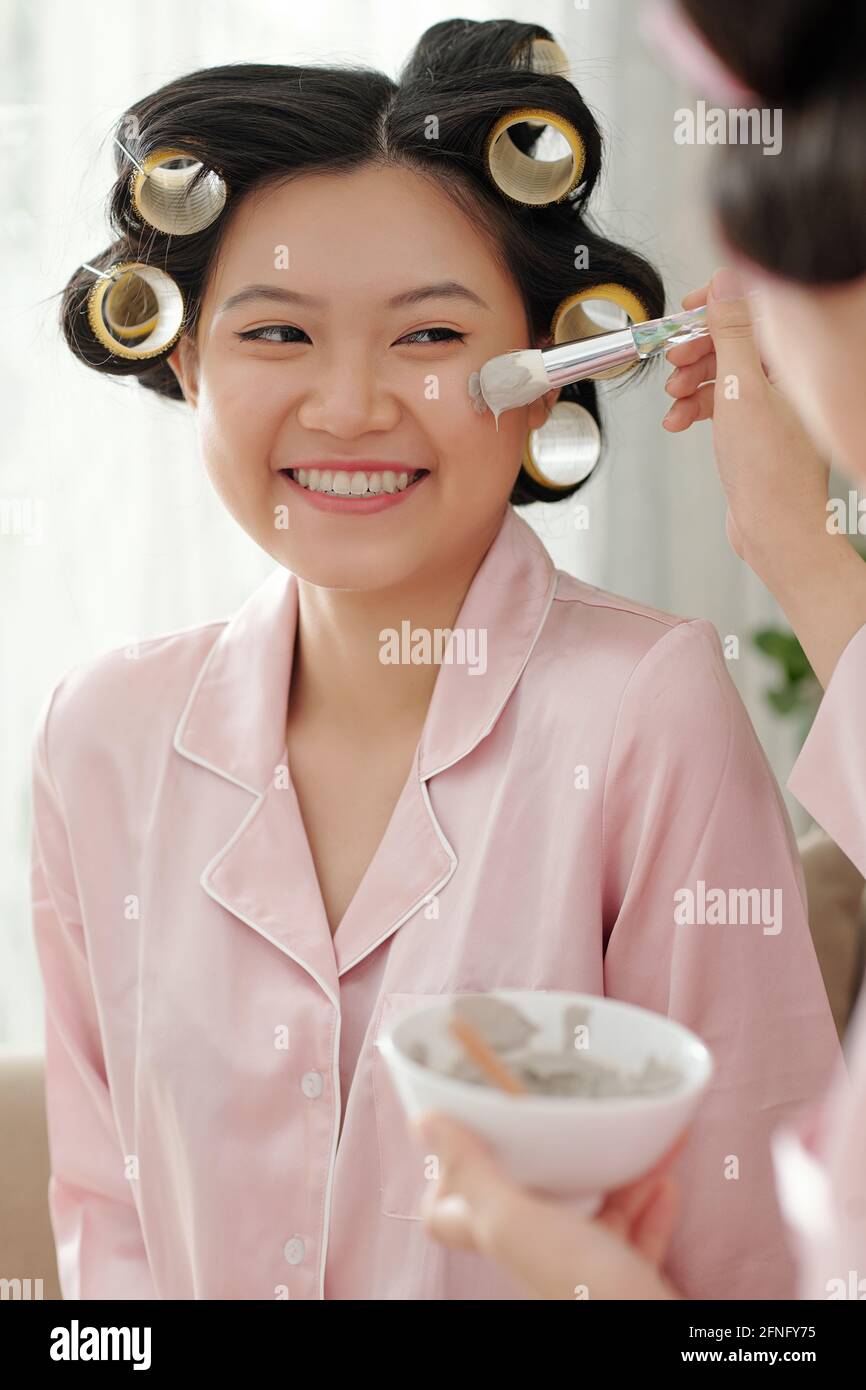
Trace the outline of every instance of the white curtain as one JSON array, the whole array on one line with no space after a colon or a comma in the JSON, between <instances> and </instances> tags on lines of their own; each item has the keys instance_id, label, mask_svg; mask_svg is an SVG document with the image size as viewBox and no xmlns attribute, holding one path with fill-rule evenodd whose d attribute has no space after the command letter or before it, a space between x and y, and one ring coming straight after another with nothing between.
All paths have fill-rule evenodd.
<instances>
[{"instance_id":1,"label":"white curtain","mask_svg":"<svg viewBox=\"0 0 866 1390\"><path fill-rule=\"evenodd\" d=\"M423 31L456 10L443 0L318 0L312 5L264 0L2 0L0 142L4 196L0 226L5 281L0 389L3 399L0 556L3 786L0 826L4 871L0 884L0 1047L41 1047L41 993L29 917L29 761L31 732L41 700L69 667L112 645L227 616L274 564L235 525L213 494L198 458L193 422L185 407L150 398L132 382L108 382L74 361L57 327L58 292L74 268L106 246L105 199L113 177L110 129L131 102L185 70L232 61L367 63L393 75ZM772 601L728 550L707 424L672 438L659 425L667 403L661 369L652 380L608 397L608 462L583 495L590 509L589 531L564 533L550 509L534 508L530 515L560 565L595 584L684 615L710 617L723 635L738 635L742 654L730 667L782 781L795 754L791 732L768 715L761 696L768 674L748 650L749 631L778 614ZM643 45L636 22L637 0L458 5L456 14L480 20L507 16L541 23L553 32L573 60L572 76L603 125L607 167L596 208L609 235L628 241L654 261L666 279L671 309L720 262L700 207L706 150L673 144L674 110L691 100Z\"/></svg>"}]
</instances>

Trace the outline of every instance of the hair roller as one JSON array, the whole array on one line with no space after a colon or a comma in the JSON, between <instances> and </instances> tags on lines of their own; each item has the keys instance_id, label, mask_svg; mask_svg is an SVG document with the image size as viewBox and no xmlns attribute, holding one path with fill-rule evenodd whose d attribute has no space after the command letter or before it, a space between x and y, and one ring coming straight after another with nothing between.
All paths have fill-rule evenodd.
<instances>
[{"instance_id":1,"label":"hair roller","mask_svg":"<svg viewBox=\"0 0 866 1390\"><path fill-rule=\"evenodd\" d=\"M554 39L537 37L530 42L529 63L530 69L534 72L548 76L562 76L570 79L570 62L566 53Z\"/></svg>"},{"instance_id":2,"label":"hair roller","mask_svg":"<svg viewBox=\"0 0 866 1390\"><path fill-rule=\"evenodd\" d=\"M650 317L648 309L634 292L619 284L608 283L587 287L566 297L557 307L552 318L550 331L554 345L577 340L626 327L629 323L646 322ZM632 370L635 364L627 364L594 374L590 379L599 380L617 377ZM600 307L591 315L584 306L589 302L598 303Z\"/></svg>"},{"instance_id":3,"label":"hair roller","mask_svg":"<svg viewBox=\"0 0 866 1390\"><path fill-rule=\"evenodd\" d=\"M524 470L537 484L554 491L573 489L586 479L596 466L601 452L601 436L598 423L589 410L578 402L570 399L559 399L553 405L544 424L538 429L529 431L524 444L521 463Z\"/></svg>"},{"instance_id":4,"label":"hair roller","mask_svg":"<svg viewBox=\"0 0 866 1390\"><path fill-rule=\"evenodd\" d=\"M486 140L485 155L489 175L502 193L517 203L538 206L559 202L580 183L586 156L584 141L576 127L557 113L539 108L520 108L505 115L495 122ZM553 127L563 136L569 147L569 154L552 160L540 160L524 153L510 136L511 127L523 124Z\"/></svg>"},{"instance_id":5,"label":"hair roller","mask_svg":"<svg viewBox=\"0 0 866 1390\"><path fill-rule=\"evenodd\" d=\"M225 206L228 191L226 181L217 171L204 165L195 155L181 149L160 149L152 152L137 164L130 178L130 196L134 209L141 219L162 233L173 235L189 235L203 230L214 222Z\"/></svg>"},{"instance_id":6,"label":"hair roller","mask_svg":"<svg viewBox=\"0 0 866 1390\"><path fill-rule=\"evenodd\" d=\"M183 328L185 312L183 295L175 280L163 270L140 261L119 261L105 271L89 266L98 276L88 295L87 302L88 321L95 337L111 354L131 360L145 360L161 355L176 342Z\"/></svg>"}]
</instances>

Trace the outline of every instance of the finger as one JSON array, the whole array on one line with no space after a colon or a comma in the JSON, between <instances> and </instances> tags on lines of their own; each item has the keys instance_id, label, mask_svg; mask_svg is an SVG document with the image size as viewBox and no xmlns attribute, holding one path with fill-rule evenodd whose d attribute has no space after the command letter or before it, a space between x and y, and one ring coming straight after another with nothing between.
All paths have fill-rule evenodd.
<instances>
[{"instance_id":1,"label":"finger","mask_svg":"<svg viewBox=\"0 0 866 1390\"><path fill-rule=\"evenodd\" d=\"M445 1241L482 1248L485 1240L495 1237L501 1221L507 1221L512 1207L523 1195L504 1171L489 1146L472 1131L445 1115L429 1111L413 1120L413 1127L429 1148L428 1156L437 1159L438 1180L432 1192L425 1195L430 1234ZM436 1203L447 1202L443 1210L437 1213Z\"/></svg>"},{"instance_id":2,"label":"finger","mask_svg":"<svg viewBox=\"0 0 866 1390\"><path fill-rule=\"evenodd\" d=\"M668 394L677 398L690 395L703 383L715 380L716 370L716 358L714 353L709 353L692 366L676 368L667 379L664 388Z\"/></svg>"},{"instance_id":3,"label":"finger","mask_svg":"<svg viewBox=\"0 0 866 1390\"><path fill-rule=\"evenodd\" d=\"M706 303L709 285L709 281L708 283L687 293L682 299L681 302L683 309L689 309L699 307Z\"/></svg>"},{"instance_id":4,"label":"finger","mask_svg":"<svg viewBox=\"0 0 866 1390\"><path fill-rule=\"evenodd\" d=\"M581 1215L563 1210L561 1203L538 1198L521 1192L515 1201L498 1213L492 1208L482 1247L486 1253L527 1287L537 1299L574 1299L576 1285L589 1279L596 1264L591 1256L587 1264L587 1249L592 1249L596 1242L593 1227Z\"/></svg>"},{"instance_id":5,"label":"finger","mask_svg":"<svg viewBox=\"0 0 866 1390\"><path fill-rule=\"evenodd\" d=\"M737 378L739 385L737 400L751 387L766 388L766 379L756 341L751 308L740 277L726 266L715 272L711 284L711 292L708 299L707 320L716 353L718 366L717 376ZM719 298L720 293L732 296L727 298Z\"/></svg>"},{"instance_id":6,"label":"finger","mask_svg":"<svg viewBox=\"0 0 866 1390\"><path fill-rule=\"evenodd\" d=\"M666 1257L676 1222L679 1206L677 1185L669 1178L665 1178L658 1186L653 1197L635 1219L631 1232L631 1243L644 1257L657 1267Z\"/></svg>"},{"instance_id":7,"label":"finger","mask_svg":"<svg viewBox=\"0 0 866 1390\"><path fill-rule=\"evenodd\" d=\"M424 1195L421 1205L421 1214L427 1234L451 1248L477 1249L471 1209L460 1194L441 1196L434 1184Z\"/></svg>"},{"instance_id":8,"label":"finger","mask_svg":"<svg viewBox=\"0 0 866 1390\"><path fill-rule=\"evenodd\" d=\"M628 1228L644 1209L657 1198L659 1190L669 1179L668 1174L670 1169L680 1156L688 1140L689 1131L687 1126L650 1169L635 1181L608 1193L598 1215L598 1220L607 1220L621 1230L623 1221Z\"/></svg>"},{"instance_id":9,"label":"finger","mask_svg":"<svg viewBox=\"0 0 866 1390\"><path fill-rule=\"evenodd\" d=\"M660 1176L666 1175L671 1167L681 1155L690 1137L690 1129L687 1125L679 1134L650 1171L650 1175Z\"/></svg>"},{"instance_id":10,"label":"finger","mask_svg":"<svg viewBox=\"0 0 866 1390\"><path fill-rule=\"evenodd\" d=\"M449 1115L435 1110L426 1110L410 1119L410 1127L422 1142L428 1145L438 1161L438 1168L457 1166L463 1161L476 1156L492 1158L492 1151L478 1134Z\"/></svg>"},{"instance_id":11,"label":"finger","mask_svg":"<svg viewBox=\"0 0 866 1390\"><path fill-rule=\"evenodd\" d=\"M675 345L665 351L665 357L673 366L684 366L696 362L702 356L709 352L714 352L712 341L708 335L703 335L686 343Z\"/></svg>"},{"instance_id":12,"label":"finger","mask_svg":"<svg viewBox=\"0 0 866 1390\"><path fill-rule=\"evenodd\" d=\"M626 1239L630 1239L632 1226L639 1215L655 1201L662 1181L656 1174L646 1175L637 1181L608 1193L596 1218L600 1222Z\"/></svg>"},{"instance_id":13,"label":"finger","mask_svg":"<svg viewBox=\"0 0 866 1390\"><path fill-rule=\"evenodd\" d=\"M714 403L715 383L709 383L700 387L691 396L674 402L662 421L662 426L673 433L686 429L697 421L712 418Z\"/></svg>"}]
</instances>

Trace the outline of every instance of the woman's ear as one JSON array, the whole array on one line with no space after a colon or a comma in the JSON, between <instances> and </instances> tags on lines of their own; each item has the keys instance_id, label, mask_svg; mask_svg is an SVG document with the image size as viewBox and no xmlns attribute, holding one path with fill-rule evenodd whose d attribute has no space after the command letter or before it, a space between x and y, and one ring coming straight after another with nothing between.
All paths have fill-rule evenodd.
<instances>
[{"instance_id":1,"label":"woman's ear","mask_svg":"<svg viewBox=\"0 0 866 1390\"><path fill-rule=\"evenodd\" d=\"M561 388L553 388L540 397L529 405L527 420L529 430L536 430L543 426L559 396Z\"/></svg>"},{"instance_id":2,"label":"woman's ear","mask_svg":"<svg viewBox=\"0 0 866 1390\"><path fill-rule=\"evenodd\" d=\"M187 402L195 409L197 405L199 384L199 366L197 349L195 343L188 335L183 334L176 347L166 360L177 378Z\"/></svg>"},{"instance_id":3,"label":"woman's ear","mask_svg":"<svg viewBox=\"0 0 866 1390\"><path fill-rule=\"evenodd\" d=\"M538 429L543 426L559 396L561 388L553 388L528 406L528 426L530 430ZM553 338L549 333L536 340L535 347L542 350L553 345Z\"/></svg>"}]
</instances>

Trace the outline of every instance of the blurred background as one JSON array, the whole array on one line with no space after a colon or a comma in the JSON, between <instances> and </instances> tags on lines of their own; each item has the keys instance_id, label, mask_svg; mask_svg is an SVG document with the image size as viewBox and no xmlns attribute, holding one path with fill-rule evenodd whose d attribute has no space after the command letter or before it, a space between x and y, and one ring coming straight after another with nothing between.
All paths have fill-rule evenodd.
<instances>
[{"instance_id":1,"label":"blurred background","mask_svg":"<svg viewBox=\"0 0 866 1390\"><path fill-rule=\"evenodd\" d=\"M4 432L0 470L0 747L4 788L0 806L0 1048L42 1049L42 995L29 919L30 743L37 713L52 686L71 666L109 647L228 616L274 566L224 511L199 462L192 418L184 404L153 399L132 380L112 382L89 371L70 356L57 326L58 292L75 267L108 245L104 206L113 175L111 129L131 102L183 72L224 62L365 63L394 76L424 30L441 19L508 17L545 25L569 55L573 79L601 124L606 168L594 201L596 217L607 234L644 252L664 277L670 312L723 261L703 210L702 190L714 149L674 143L675 112L700 96L676 81L640 35L636 0L535 0L454 5L443 0L317 0L312 6L268 0L2 0L0 142L4 196L0 224L6 278L0 379ZM668 371L662 364L634 387L601 386L608 442L602 466L577 499L589 507L589 529L575 530L568 510L538 504L522 513L543 537L558 565L588 582L681 615L710 618L723 638L738 638L739 653L728 665L782 786L808 724L814 694L773 600L728 547L708 423L671 436L660 425L671 399L662 390ZM806 828L805 814L787 797L796 829ZM777 659L761 653L754 634L769 629L762 642Z\"/></svg>"}]
</instances>

